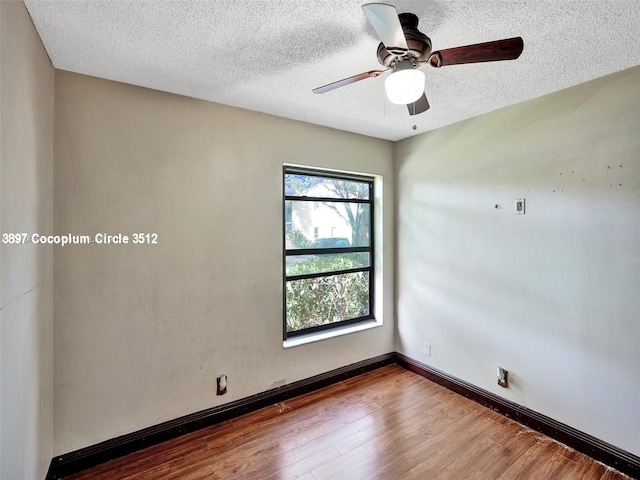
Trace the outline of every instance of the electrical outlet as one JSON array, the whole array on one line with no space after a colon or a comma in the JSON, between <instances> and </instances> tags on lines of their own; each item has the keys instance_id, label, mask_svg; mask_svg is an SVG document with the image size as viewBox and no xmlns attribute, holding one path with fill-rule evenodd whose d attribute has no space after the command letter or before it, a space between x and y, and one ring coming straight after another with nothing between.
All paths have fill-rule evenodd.
<instances>
[{"instance_id":1,"label":"electrical outlet","mask_svg":"<svg viewBox=\"0 0 640 480\"><path fill-rule=\"evenodd\" d=\"M499 366L497 368L497 377L498 381L497 382L499 386L506 388L508 388L508 374L509 372L503 368Z\"/></svg>"},{"instance_id":2,"label":"electrical outlet","mask_svg":"<svg viewBox=\"0 0 640 480\"><path fill-rule=\"evenodd\" d=\"M227 376L225 375L221 375L221 376L217 378L217 395L223 395L227 393Z\"/></svg>"},{"instance_id":3,"label":"electrical outlet","mask_svg":"<svg viewBox=\"0 0 640 480\"><path fill-rule=\"evenodd\" d=\"M424 343L424 350L423 352L425 356L430 357L431 355L431 344L427 343Z\"/></svg>"}]
</instances>

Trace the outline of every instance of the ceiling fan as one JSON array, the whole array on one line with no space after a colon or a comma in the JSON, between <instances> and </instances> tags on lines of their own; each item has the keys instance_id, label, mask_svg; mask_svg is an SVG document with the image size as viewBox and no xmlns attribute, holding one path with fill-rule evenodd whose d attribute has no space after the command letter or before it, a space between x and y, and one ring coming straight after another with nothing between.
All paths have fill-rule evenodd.
<instances>
[{"instance_id":1,"label":"ceiling fan","mask_svg":"<svg viewBox=\"0 0 640 480\"><path fill-rule=\"evenodd\" d=\"M364 12L381 41L377 50L378 61L386 68L382 70L373 70L349 77L314 89L313 93L320 94L372 77L377 77L391 70L391 75L385 80L385 89L390 102L397 104L406 104L411 115L416 115L424 112L430 108L425 93L425 74L417 68L426 63L436 68L450 65L518 59L523 50L523 41L521 37L517 37L441 50L432 52L431 39L417 29L418 17L411 13L397 14L395 6L379 3L372 3L361 6Z\"/></svg>"}]
</instances>

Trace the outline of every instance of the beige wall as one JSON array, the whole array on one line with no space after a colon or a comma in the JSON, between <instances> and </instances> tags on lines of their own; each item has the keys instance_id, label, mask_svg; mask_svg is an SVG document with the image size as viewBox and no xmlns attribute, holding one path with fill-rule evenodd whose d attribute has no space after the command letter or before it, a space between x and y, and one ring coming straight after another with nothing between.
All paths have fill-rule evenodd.
<instances>
[{"instance_id":1,"label":"beige wall","mask_svg":"<svg viewBox=\"0 0 640 480\"><path fill-rule=\"evenodd\" d=\"M640 321L640 112L640 66L629 70L415 137L396 144L398 278L397 287L397 349L405 354L584 431L638 455L640 451L640 381ZM496 385L496 367L500 365L510 371L511 388L505 390ZM526 197L526 215L514 215L514 202L517 197ZM422 354L425 341L433 345L431 358Z\"/></svg>"},{"instance_id":2,"label":"beige wall","mask_svg":"<svg viewBox=\"0 0 640 480\"><path fill-rule=\"evenodd\" d=\"M55 442L55 454L63 453L167 420L266 390L285 381L292 382L393 350L393 172L391 143L234 108L56 70L56 139L54 181L54 223L56 232L77 234L157 232L159 245L76 245L55 248ZM282 343L282 163L302 164L384 175L384 327L285 350ZM229 394L220 397L215 396L215 377L228 374Z\"/></svg>"},{"instance_id":3,"label":"beige wall","mask_svg":"<svg viewBox=\"0 0 640 480\"><path fill-rule=\"evenodd\" d=\"M52 455L53 372L52 319L52 247L39 245L9 245L3 243L0 247L1 264L0 291L0 479L31 480L44 478ZM0 127L0 233L18 232L48 234L52 233L53 69L22 2L1 1L0 6L0 109L2 116Z\"/></svg>"}]
</instances>

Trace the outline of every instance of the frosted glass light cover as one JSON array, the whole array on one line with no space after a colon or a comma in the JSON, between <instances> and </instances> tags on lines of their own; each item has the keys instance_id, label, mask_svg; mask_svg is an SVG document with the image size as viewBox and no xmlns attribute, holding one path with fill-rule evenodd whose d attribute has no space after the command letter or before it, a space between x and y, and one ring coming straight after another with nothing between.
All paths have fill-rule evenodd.
<instances>
[{"instance_id":1,"label":"frosted glass light cover","mask_svg":"<svg viewBox=\"0 0 640 480\"><path fill-rule=\"evenodd\" d=\"M406 69L393 72L385 81L385 89L389 101L395 104L409 104L418 100L424 92L425 86L425 75L421 70L415 69Z\"/></svg>"}]
</instances>

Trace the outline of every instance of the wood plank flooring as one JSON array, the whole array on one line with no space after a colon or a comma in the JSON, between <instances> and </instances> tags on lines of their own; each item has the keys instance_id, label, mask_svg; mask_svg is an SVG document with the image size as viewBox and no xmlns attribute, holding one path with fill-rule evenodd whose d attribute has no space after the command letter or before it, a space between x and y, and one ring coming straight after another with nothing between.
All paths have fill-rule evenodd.
<instances>
[{"instance_id":1,"label":"wood plank flooring","mask_svg":"<svg viewBox=\"0 0 640 480\"><path fill-rule=\"evenodd\" d=\"M467 479L482 480L511 479L573 479L622 480L628 477L413 373L395 365L382 368L317 391L178 438L71 476L67 480L161 480L238 479L280 480L297 478L302 480L419 479Z\"/></svg>"}]
</instances>

